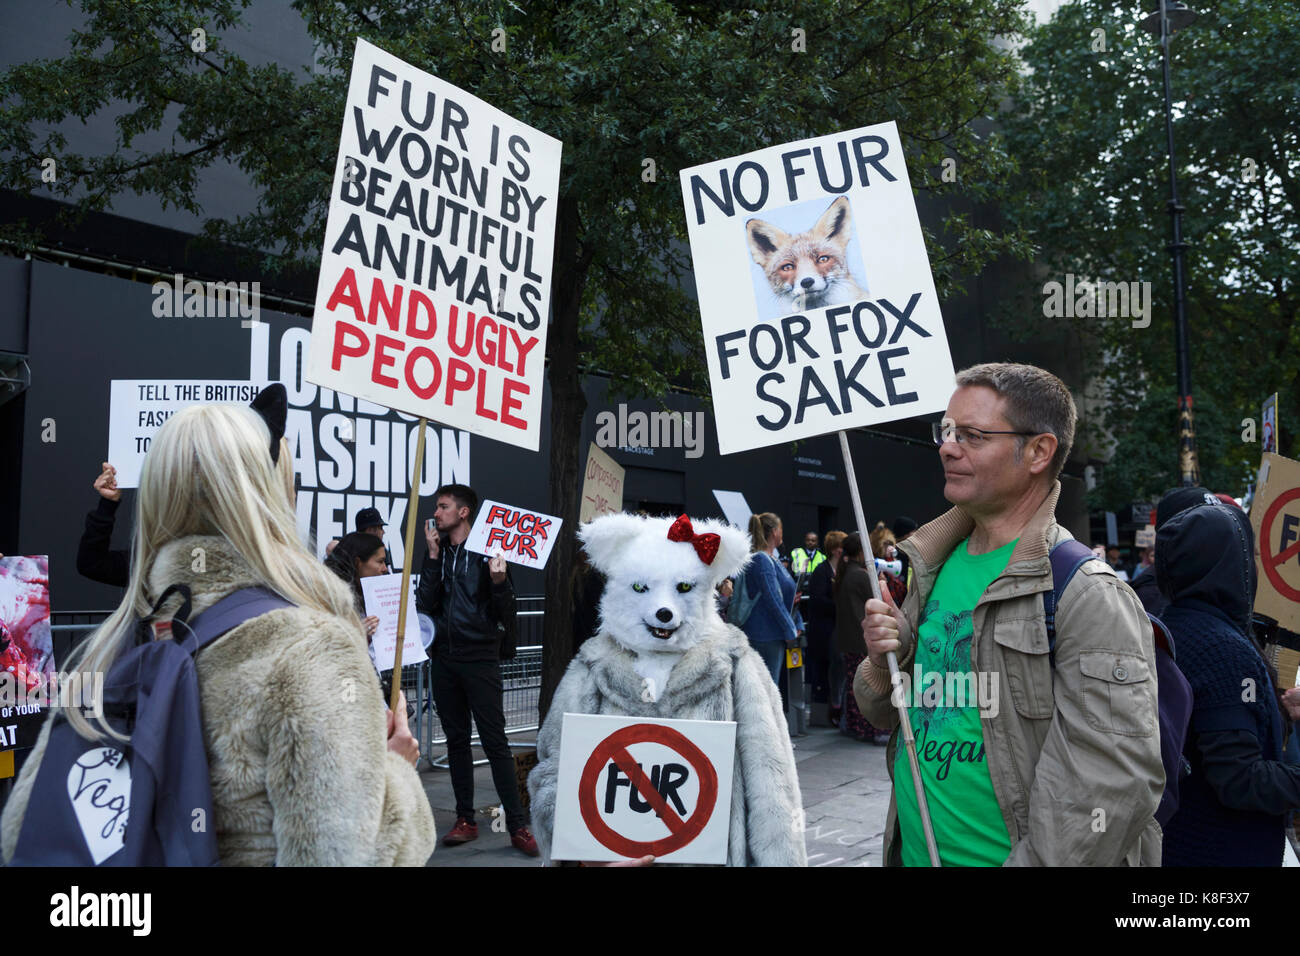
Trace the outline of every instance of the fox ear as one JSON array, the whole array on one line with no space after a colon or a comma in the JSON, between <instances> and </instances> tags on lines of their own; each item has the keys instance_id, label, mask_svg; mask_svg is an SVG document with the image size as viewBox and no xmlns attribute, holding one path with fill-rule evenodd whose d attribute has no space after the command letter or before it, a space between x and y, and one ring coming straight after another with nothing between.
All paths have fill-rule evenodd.
<instances>
[{"instance_id":1,"label":"fox ear","mask_svg":"<svg viewBox=\"0 0 1300 956\"><path fill-rule=\"evenodd\" d=\"M765 269L774 254L790 241L790 236L782 230L761 220L749 220L746 226L750 250L756 264Z\"/></svg>"},{"instance_id":2,"label":"fox ear","mask_svg":"<svg viewBox=\"0 0 1300 956\"><path fill-rule=\"evenodd\" d=\"M596 569L608 574L618 554L644 533L645 519L639 516L622 513L600 516L581 526L577 535L587 553L590 562Z\"/></svg>"},{"instance_id":3,"label":"fox ear","mask_svg":"<svg viewBox=\"0 0 1300 956\"><path fill-rule=\"evenodd\" d=\"M811 230L814 236L842 247L847 245L850 238L851 208L847 197L840 196L832 203Z\"/></svg>"}]
</instances>

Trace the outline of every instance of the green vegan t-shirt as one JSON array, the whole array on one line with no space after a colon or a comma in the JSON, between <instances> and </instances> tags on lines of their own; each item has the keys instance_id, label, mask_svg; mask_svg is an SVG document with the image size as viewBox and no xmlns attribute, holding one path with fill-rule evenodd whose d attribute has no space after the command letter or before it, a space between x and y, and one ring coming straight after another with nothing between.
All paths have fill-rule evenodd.
<instances>
[{"instance_id":1,"label":"green vegan t-shirt","mask_svg":"<svg viewBox=\"0 0 1300 956\"><path fill-rule=\"evenodd\" d=\"M971 680L972 612L986 589L1005 570L1017 540L986 554L971 556L963 539L943 565L917 625L918 642L908 702L920 769L941 861L944 866L1001 866L1010 852L1010 840L987 767L980 717L981 689L997 690L990 681ZM900 734L894 762L894 780L904 866L929 866L929 858L919 814L908 756Z\"/></svg>"}]
</instances>

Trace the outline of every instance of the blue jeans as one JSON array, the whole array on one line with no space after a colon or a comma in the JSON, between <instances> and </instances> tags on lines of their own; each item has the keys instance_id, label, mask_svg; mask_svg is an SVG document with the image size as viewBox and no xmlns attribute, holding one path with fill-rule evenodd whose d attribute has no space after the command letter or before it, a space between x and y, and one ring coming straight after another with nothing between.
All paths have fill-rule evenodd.
<instances>
[{"instance_id":1,"label":"blue jeans","mask_svg":"<svg viewBox=\"0 0 1300 956\"><path fill-rule=\"evenodd\" d=\"M781 641L769 641L750 644L756 650L766 666L775 684L780 687L779 675L784 662L785 643Z\"/></svg>"}]
</instances>

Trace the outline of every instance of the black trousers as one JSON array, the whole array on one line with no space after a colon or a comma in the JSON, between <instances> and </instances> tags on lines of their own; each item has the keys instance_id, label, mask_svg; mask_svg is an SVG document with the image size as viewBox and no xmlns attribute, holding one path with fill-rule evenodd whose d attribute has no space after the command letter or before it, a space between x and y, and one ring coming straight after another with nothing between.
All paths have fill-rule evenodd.
<instances>
[{"instance_id":1,"label":"black trousers","mask_svg":"<svg viewBox=\"0 0 1300 956\"><path fill-rule=\"evenodd\" d=\"M458 816L474 822L474 771L471 741L471 714L478 731L481 745L489 761L495 787L506 817L506 826L510 832L528 823L519 799L516 780L516 768L505 733L500 665L495 661L455 661L436 651L431 660L431 688L436 708L447 739L448 761Z\"/></svg>"}]
</instances>

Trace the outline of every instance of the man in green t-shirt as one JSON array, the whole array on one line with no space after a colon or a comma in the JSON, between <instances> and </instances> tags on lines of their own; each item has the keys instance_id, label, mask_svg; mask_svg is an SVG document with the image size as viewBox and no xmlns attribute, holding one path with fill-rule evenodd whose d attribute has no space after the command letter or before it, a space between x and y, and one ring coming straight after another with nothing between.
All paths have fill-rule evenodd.
<instances>
[{"instance_id":1,"label":"man in green t-shirt","mask_svg":"<svg viewBox=\"0 0 1300 956\"><path fill-rule=\"evenodd\" d=\"M885 654L896 652L901 675L911 678L905 694L939 859L943 865L1156 865L1160 858L1160 829L1153 816L1163 790L1152 629L1138 598L1103 561L1088 560L1071 579L1057 606L1055 657L1049 654L1042 595L1052 589L1051 548L1071 535L1055 521L1060 472L1072 445L1076 415L1071 393L1055 375L1032 366L996 362L961 371L943 420L933 425L951 510L919 529L898 547L909 557L914 576L901 609L882 586L882 600L868 600L862 629L868 656L854 677L853 691L864 717L877 727L898 728ZM895 787L885 831L885 864L928 865L930 860L908 758L895 732L889 762Z\"/></svg>"}]
</instances>

